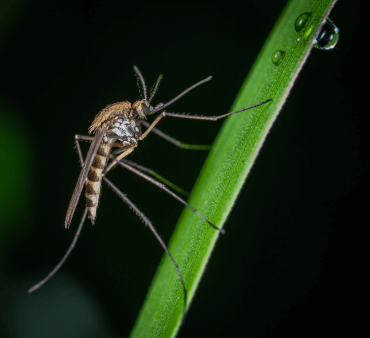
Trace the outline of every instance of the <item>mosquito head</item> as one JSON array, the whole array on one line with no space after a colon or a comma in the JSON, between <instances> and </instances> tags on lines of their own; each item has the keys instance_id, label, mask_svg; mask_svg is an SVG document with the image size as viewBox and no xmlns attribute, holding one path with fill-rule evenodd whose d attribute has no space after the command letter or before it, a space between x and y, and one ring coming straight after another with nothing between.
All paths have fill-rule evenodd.
<instances>
[{"instance_id":1,"label":"mosquito head","mask_svg":"<svg viewBox=\"0 0 370 338\"><path fill-rule=\"evenodd\" d=\"M137 101L132 105L132 108L137 114L140 118L145 118L146 115L154 114L153 113L154 108L151 106L149 105L151 104L144 99L141 100Z\"/></svg>"},{"instance_id":2,"label":"mosquito head","mask_svg":"<svg viewBox=\"0 0 370 338\"><path fill-rule=\"evenodd\" d=\"M145 82L143 77L141 73L138 68L134 65L134 71L138 79L138 83L141 84L143 100L138 101L134 103L133 107L137 104L136 110L138 115L143 118L147 115L153 114L165 108L193 89L202 84L210 80L213 77L210 76L203 80L191 86L184 91L173 99L165 104L161 103L158 104L154 107L151 106L150 103L158 89L160 83L163 78L162 74L158 77L155 83L152 88L150 95L149 100L147 100L147 90ZM140 90L140 84L139 87Z\"/></svg>"}]
</instances>

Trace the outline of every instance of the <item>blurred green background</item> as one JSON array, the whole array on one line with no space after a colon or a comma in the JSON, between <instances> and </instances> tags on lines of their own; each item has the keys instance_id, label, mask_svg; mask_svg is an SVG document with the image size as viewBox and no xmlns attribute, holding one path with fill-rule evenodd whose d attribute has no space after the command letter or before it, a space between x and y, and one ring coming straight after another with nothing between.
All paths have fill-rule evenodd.
<instances>
[{"instance_id":1,"label":"blurred green background","mask_svg":"<svg viewBox=\"0 0 370 338\"><path fill-rule=\"evenodd\" d=\"M131 66L138 65L149 86L160 72L165 77L153 103L167 101L192 84L210 75L214 79L171 106L172 111L209 115L227 112L253 62L286 2L261 0L225 3L207 5L166 1L116 2L78 2L14 1L2 0L0 7L0 52L1 64L0 99L0 337L126 337L130 332L162 254L162 248L137 217L105 185L95 227L87 222L76 248L61 271L39 290L29 296L26 290L44 277L59 261L71 242L83 209L82 201L70 230L64 230L64 216L79 173L78 157L73 142L75 133L85 134L97 112L109 103L140 98ZM291 336L312 336L318 332L330 334L352 327L348 319L356 274L355 243L363 230L362 212L366 210L362 196L364 173L365 97L363 51L365 26L360 1L339 2L330 16L341 31L339 43L333 51L313 50L268 137L226 225L227 234L220 238L179 337L219 337L243 335L250 337ZM151 168L188 191L192 188L207 153L177 149L153 134L142 143L129 159ZM109 176L153 222L166 243L183 208L180 204L155 187L128 172L117 168ZM212 144L221 123L168 120L161 122L160 129L187 143Z\"/></svg>"}]
</instances>

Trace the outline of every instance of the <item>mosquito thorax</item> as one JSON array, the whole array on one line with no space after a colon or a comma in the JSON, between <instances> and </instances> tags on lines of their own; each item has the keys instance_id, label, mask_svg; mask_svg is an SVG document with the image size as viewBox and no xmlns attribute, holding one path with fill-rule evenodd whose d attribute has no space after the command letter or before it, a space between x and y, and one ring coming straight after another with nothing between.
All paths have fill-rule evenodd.
<instances>
[{"instance_id":1,"label":"mosquito thorax","mask_svg":"<svg viewBox=\"0 0 370 338\"><path fill-rule=\"evenodd\" d=\"M116 139L122 142L122 146L136 146L139 138L141 134L141 128L140 119L130 118L126 116L116 118L107 132L107 136L112 139Z\"/></svg>"},{"instance_id":2,"label":"mosquito thorax","mask_svg":"<svg viewBox=\"0 0 370 338\"><path fill-rule=\"evenodd\" d=\"M89 133L95 132L101 127L114 124L114 121L119 118L124 116L129 117L132 115L132 107L131 103L127 101L115 103L107 106L97 114L92 124L89 129Z\"/></svg>"}]
</instances>

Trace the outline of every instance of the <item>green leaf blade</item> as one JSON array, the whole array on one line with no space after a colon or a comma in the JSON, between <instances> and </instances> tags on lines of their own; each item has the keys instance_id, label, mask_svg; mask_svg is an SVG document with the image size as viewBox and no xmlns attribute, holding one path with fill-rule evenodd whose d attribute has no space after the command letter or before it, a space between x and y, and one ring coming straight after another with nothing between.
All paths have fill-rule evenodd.
<instances>
[{"instance_id":1,"label":"green leaf blade","mask_svg":"<svg viewBox=\"0 0 370 338\"><path fill-rule=\"evenodd\" d=\"M256 104L271 98L273 101L250 110L229 117L222 127L208 156L189 199L189 203L220 228L225 222L272 124L285 101L293 84L313 45L316 36L335 1L329 0L312 0L296 1L289 2L275 25L239 93L231 111ZM180 325L183 313L183 291L174 267L169 258L164 255L156 273L142 309L130 337L174 337ZM198 285L219 234L189 209L184 209L170 242L169 249L180 268L187 287L189 305ZM294 28L296 18L301 14L310 12L311 16L305 27L298 34ZM273 64L271 57L276 50L285 51L284 57L279 65Z\"/></svg>"}]
</instances>

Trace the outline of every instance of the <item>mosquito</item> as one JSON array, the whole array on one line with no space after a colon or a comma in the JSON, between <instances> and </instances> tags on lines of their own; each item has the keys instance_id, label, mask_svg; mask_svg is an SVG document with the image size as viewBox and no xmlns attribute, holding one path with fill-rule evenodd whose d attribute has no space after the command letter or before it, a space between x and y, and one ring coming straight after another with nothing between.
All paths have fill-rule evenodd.
<instances>
[{"instance_id":1,"label":"mosquito","mask_svg":"<svg viewBox=\"0 0 370 338\"><path fill-rule=\"evenodd\" d=\"M207 116L187 115L165 111L164 109L195 88L211 79L211 76L193 85L165 104L160 103L153 107L151 102L158 88L163 76L159 76L148 98L146 85L143 76L135 65L133 68L138 81L139 90L142 98L132 104L128 100L108 105L98 113L89 129L89 134L94 133L95 137L75 134L75 142L82 168L68 208L65 220L65 227L69 229L82 191L85 186L86 207L74 238L69 248L63 258L57 265L44 279L28 290L29 294L39 288L53 276L61 267L75 246L87 216L94 225L100 195L102 180L106 182L121 199L126 203L149 228L173 263L181 283L184 295L184 315L187 307L187 292L184 280L178 266L170 252L151 222L106 176L109 171L117 165L121 166L157 186L172 196L195 213L213 228L223 234L224 230L217 227L183 199L173 192L164 184L145 174L145 171L151 173L150 169L145 168L125 159L128 155L134 151L140 141L144 140L152 130L159 136L172 143L179 148L199 150L210 149L206 146L185 144L169 136L155 127L164 117L170 117L209 121L216 121L223 118L267 103L270 99L252 106L217 116ZM91 145L84 160L83 158L79 140L90 141ZM152 115L162 111L151 124L145 121L148 115ZM147 129L142 133L142 127Z\"/></svg>"}]
</instances>

